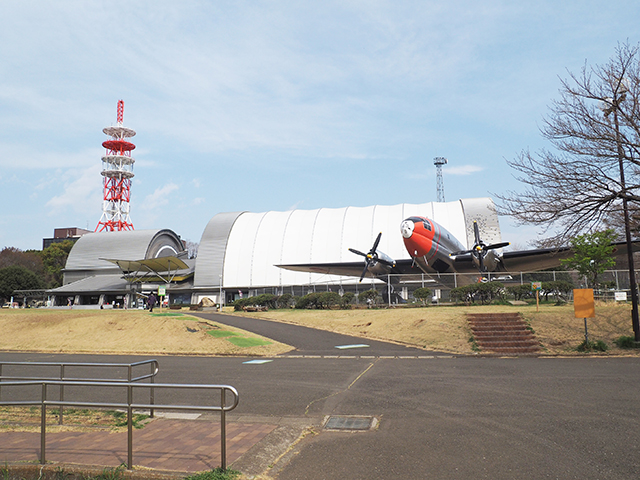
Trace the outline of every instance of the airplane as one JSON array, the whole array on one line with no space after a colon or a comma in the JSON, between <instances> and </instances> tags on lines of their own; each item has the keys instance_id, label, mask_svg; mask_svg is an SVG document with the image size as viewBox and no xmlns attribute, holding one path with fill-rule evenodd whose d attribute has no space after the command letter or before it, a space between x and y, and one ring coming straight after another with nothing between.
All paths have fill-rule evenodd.
<instances>
[{"instance_id":1,"label":"airplane","mask_svg":"<svg viewBox=\"0 0 640 480\"><path fill-rule=\"evenodd\" d=\"M378 234L371 249L366 253L349 247L349 251L364 258L364 266L362 261L327 263L276 265L281 268L296 271L359 277L361 283L365 277L377 278L387 283L396 283L400 280L393 275L401 275L425 273L434 281L448 287L466 285L480 281L486 281L489 273L505 273L504 278L509 278L508 273L543 270L561 266L560 260L572 256L571 247L548 248L500 252L502 248L508 246L510 242L503 242L487 245L482 241L478 224L474 221L474 245L470 248L465 248L450 232L433 220L426 217L413 216L401 221L400 230L406 250L411 258L394 260L378 249L382 233ZM626 243L617 243L615 256L626 255Z\"/></svg>"}]
</instances>

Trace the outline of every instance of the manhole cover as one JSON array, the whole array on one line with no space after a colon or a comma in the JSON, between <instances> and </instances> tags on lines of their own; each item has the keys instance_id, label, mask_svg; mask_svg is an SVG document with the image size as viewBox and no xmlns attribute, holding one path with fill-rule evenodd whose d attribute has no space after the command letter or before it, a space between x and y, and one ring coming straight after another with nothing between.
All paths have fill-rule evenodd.
<instances>
[{"instance_id":1,"label":"manhole cover","mask_svg":"<svg viewBox=\"0 0 640 480\"><path fill-rule=\"evenodd\" d=\"M368 416L330 416L325 425L325 429L336 430L367 430L371 429L374 421L374 417Z\"/></svg>"}]
</instances>

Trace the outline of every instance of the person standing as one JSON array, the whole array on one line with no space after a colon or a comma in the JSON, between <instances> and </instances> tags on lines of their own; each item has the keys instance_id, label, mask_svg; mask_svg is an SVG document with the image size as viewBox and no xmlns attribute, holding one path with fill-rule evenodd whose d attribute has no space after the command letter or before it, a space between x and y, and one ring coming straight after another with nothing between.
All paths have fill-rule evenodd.
<instances>
[{"instance_id":1,"label":"person standing","mask_svg":"<svg viewBox=\"0 0 640 480\"><path fill-rule=\"evenodd\" d=\"M156 299L155 293L152 292L148 298L147 302L149 309L150 312L153 312L153 309L157 302L157 297Z\"/></svg>"}]
</instances>

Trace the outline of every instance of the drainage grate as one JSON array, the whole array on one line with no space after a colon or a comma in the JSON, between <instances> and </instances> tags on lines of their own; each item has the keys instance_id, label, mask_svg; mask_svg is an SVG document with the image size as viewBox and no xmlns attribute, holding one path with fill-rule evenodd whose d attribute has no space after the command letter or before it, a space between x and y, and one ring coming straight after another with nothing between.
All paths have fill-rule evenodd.
<instances>
[{"instance_id":1,"label":"drainage grate","mask_svg":"<svg viewBox=\"0 0 640 480\"><path fill-rule=\"evenodd\" d=\"M325 425L325 429L336 430L367 430L371 429L374 423L374 417L368 416L330 416Z\"/></svg>"}]
</instances>

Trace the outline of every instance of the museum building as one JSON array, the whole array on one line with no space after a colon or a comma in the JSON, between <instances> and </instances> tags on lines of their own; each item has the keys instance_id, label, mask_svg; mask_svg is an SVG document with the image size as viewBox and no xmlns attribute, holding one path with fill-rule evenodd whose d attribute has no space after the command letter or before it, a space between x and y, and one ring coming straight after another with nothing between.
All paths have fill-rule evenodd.
<instances>
[{"instance_id":1,"label":"museum building","mask_svg":"<svg viewBox=\"0 0 640 480\"><path fill-rule=\"evenodd\" d=\"M209 221L202 235L196 258L189 259L180 236L168 229L93 233L80 237L70 252L64 272L64 285L48 292L55 305L116 306L131 308L142 304L147 295L161 288L171 304L196 304L206 297L217 303L227 304L242 296L251 296L263 293L303 295L316 289L339 291L367 290L375 280L368 278L358 287L358 278L353 277L286 270L276 265L312 264L360 261L360 257L349 251L351 247L365 252L370 249L378 233L383 232L378 249L397 260L409 258L399 230L402 220L411 216L429 217L444 227L464 244L473 245L473 220L482 219L483 240L488 243L501 242L497 215L491 198L475 198L443 203L380 205L363 207L325 208L310 210L271 211L262 213L242 212L219 213Z\"/></svg>"}]
</instances>

